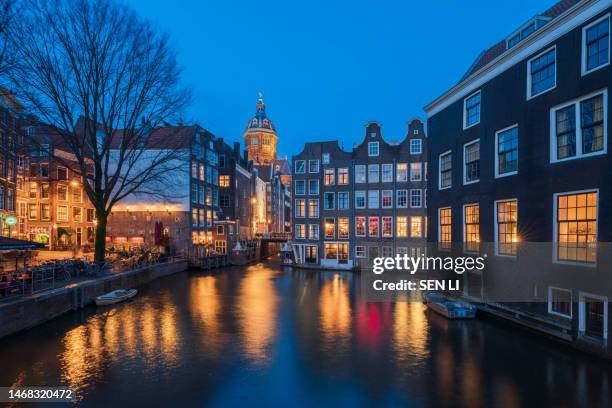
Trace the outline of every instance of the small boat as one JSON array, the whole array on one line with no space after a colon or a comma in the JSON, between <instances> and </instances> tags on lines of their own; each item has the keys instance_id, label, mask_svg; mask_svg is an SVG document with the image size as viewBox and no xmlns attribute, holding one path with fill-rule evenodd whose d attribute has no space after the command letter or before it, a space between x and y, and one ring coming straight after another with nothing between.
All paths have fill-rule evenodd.
<instances>
[{"instance_id":1,"label":"small boat","mask_svg":"<svg viewBox=\"0 0 612 408\"><path fill-rule=\"evenodd\" d=\"M449 298L443 294L435 292L427 292L423 294L423 301L430 309L439 314L440 314L449 319L471 319L475 318L477 307L471 304L460 300Z\"/></svg>"},{"instance_id":2,"label":"small boat","mask_svg":"<svg viewBox=\"0 0 612 408\"><path fill-rule=\"evenodd\" d=\"M127 290L119 289L121 290L116 290L100 296L96 297L95 302L97 306L102 306L114 304L122 302L129 299L133 297L138 293L136 289Z\"/></svg>"}]
</instances>

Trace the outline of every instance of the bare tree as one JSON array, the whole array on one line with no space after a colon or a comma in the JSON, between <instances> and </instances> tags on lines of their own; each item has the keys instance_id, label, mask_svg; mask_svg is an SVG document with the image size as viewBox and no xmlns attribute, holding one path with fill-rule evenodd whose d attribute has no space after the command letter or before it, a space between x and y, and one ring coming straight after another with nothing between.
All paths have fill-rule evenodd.
<instances>
[{"instance_id":1,"label":"bare tree","mask_svg":"<svg viewBox=\"0 0 612 408\"><path fill-rule=\"evenodd\" d=\"M104 263L107 218L114 205L130 194L138 193L166 197L172 192L167 175L185 164L183 146L168 136L162 141L151 139L151 129L180 117L190 100L190 93L179 84L181 71L167 36L161 33L125 6L109 0L24 0L19 20L9 28L15 62L7 73L19 99L31 113L57 130L66 149L75 156L65 164L83 177L85 191L95 208L98 222L96 231L95 262Z\"/></svg>"},{"instance_id":2,"label":"bare tree","mask_svg":"<svg viewBox=\"0 0 612 408\"><path fill-rule=\"evenodd\" d=\"M16 9L15 0L0 0L0 74L6 71L6 70L10 65L12 58L11 59L12 54L8 50L9 26L14 20Z\"/></svg>"}]
</instances>

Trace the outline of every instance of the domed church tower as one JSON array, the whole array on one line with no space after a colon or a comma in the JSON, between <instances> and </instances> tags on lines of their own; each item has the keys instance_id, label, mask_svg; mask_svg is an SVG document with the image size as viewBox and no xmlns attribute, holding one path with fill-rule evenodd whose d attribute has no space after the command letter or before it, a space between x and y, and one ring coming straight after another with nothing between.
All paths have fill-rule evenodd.
<instances>
[{"instance_id":1,"label":"domed church tower","mask_svg":"<svg viewBox=\"0 0 612 408\"><path fill-rule=\"evenodd\" d=\"M277 141L278 139L273 122L268 119L265 110L265 106L262 93L260 91L258 100L256 104L256 113L248 122L243 136L248 150L248 159L253 161L256 166L261 164L268 165L275 163L277 156Z\"/></svg>"}]
</instances>

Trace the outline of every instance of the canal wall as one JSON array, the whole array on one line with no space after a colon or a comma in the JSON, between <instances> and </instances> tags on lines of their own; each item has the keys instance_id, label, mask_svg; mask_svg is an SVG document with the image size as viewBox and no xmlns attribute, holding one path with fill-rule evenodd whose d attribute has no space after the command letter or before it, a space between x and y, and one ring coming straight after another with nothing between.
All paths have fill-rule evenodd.
<instances>
[{"instance_id":1,"label":"canal wall","mask_svg":"<svg viewBox=\"0 0 612 408\"><path fill-rule=\"evenodd\" d=\"M188 269L188 263L185 259L170 262L152 265L76 283L60 288L38 294L31 295L7 304L0 305L0 338L4 337L41 324L47 321L71 311L80 309L94 302L96 297L116 289L131 289L148 283L157 279L184 271Z\"/></svg>"}]
</instances>

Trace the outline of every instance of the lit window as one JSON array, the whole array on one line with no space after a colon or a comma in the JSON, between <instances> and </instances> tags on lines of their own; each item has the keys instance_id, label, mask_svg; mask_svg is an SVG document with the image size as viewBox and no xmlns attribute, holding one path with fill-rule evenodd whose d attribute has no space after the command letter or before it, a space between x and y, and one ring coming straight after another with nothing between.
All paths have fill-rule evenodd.
<instances>
[{"instance_id":1,"label":"lit window","mask_svg":"<svg viewBox=\"0 0 612 408\"><path fill-rule=\"evenodd\" d=\"M514 127L504 130L496 132L496 177L511 175L516 174L518 165L518 127L514 125Z\"/></svg>"},{"instance_id":2,"label":"lit window","mask_svg":"<svg viewBox=\"0 0 612 408\"><path fill-rule=\"evenodd\" d=\"M305 173L305 160L296 160L295 163L295 173L297 174L301 174ZM254 138L253 140L255 140Z\"/></svg>"},{"instance_id":3,"label":"lit window","mask_svg":"<svg viewBox=\"0 0 612 408\"><path fill-rule=\"evenodd\" d=\"M570 290L553 287L548 287L548 314L558 315L563 317L572 318L572 293Z\"/></svg>"},{"instance_id":4,"label":"lit window","mask_svg":"<svg viewBox=\"0 0 612 408\"><path fill-rule=\"evenodd\" d=\"M422 152L422 141L419 139L411 139L410 142L410 153L414 155L423 153Z\"/></svg>"},{"instance_id":5,"label":"lit window","mask_svg":"<svg viewBox=\"0 0 612 408\"><path fill-rule=\"evenodd\" d=\"M57 209L57 220L59 221L63 221L67 222L68 220L68 207L66 206L58 206Z\"/></svg>"},{"instance_id":6,"label":"lit window","mask_svg":"<svg viewBox=\"0 0 612 408\"><path fill-rule=\"evenodd\" d=\"M445 153L444 153L439 156L439 189L450 188L452 185L452 156L450 151Z\"/></svg>"},{"instance_id":7,"label":"lit window","mask_svg":"<svg viewBox=\"0 0 612 408\"><path fill-rule=\"evenodd\" d=\"M378 209L379 207L379 191L377 190L368 190L368 208L371 209Z\"/></svg>"},{"instance_id":8,"label":"lit window","mask_svg":"<svg viewBox=\"0 0 612 408\"><path fill-rule=\"evenodd\" d=\"M411 219L411 237L415 238L419 238L422 237L422 218L419 216L412 216Z\"/></svg>"},{"instance_id":9,"label":"lit window","mask_svg":"<svg viewBox=\"0 0 612 408\"><path fill-rule=\"evenodd\" d=\"M516 255L517 251L518 234L517 233L517 200L508 200L506 201L501 201L496 203L496 231L497 253L503 255Z\"/></svg>"},{"instance_id":10,"label":"lit window","mask_svg":"<svg viewBox=\"0 0 612 408\"><path fill-rule=\"evenodd\" d=\"M309 173L319 173L319 160L309 160Z\"/></svg>"},{"instance_id":11,"label":"lit window","mask_svg":"<svg viewBox=\"0 0 612 408\"><path fill-rule=\"evenodd\" d=\"M467 184L479 181L480 171L480 142L481 141L477 140L468 144L464 145L464 184Z\"/></svg>"},{"instance_id":12,"label":"lit window","mask_svg":"<svg viewBox=\"0 0 612 408\"><path fill-rule=\"evenodd\" d=\"M377 164L371 164L369 165L368 166L368 183L378 183L379 181L379 165Z\"/></svg>"},{"instance_id":13,"label":"lit window","mask_svg":"<svg viewBox=\"0 0 612 408\"><path fill-rule=\"evenodd\" d=\"M605 153L607 144L607 109L606 105L607 90L599 94L583 98L568 105L551 109L551 118L553 122L551 140L553 147L551 151L553 155L551 162Z\"/></svg>"},{"instance_id":14,"label":"lit window","mask_svg":"<svg viewBox=\"0 0 612 408\"><path fill-rule=\"evenodd\" d=\"M305 225L303 224L295 224L295 238L298 239L304 239L306 238L305 231Z\"/></svg>"},{"instance_id":15,"label":"lit window","mask_svg":"<svg viewBox=\"0 0 612 408\"><path fill-rule=\"evenodd\" d=\"M391 164L382 164L382 182L392 182L393 180L393 165Z\"/></svg>"},{"instance_id":16,"label":"lit window","mask_svg":"<svg viewBox=\"0 0 612 408\"><path fill-rule=\"evenodd\" d=\"M319 180L309 180L309 194L312 195L318 195L319 193Z\"/></svg>"},{"instance_id":17,"label":"lit window","mask_svg":"<svg viewBox=\"0 0 612 408\"><path fill-rule=\"evenodd\" d=\"M333 218L326 218L325 221L325 238L334 238L335 236L335 219Z\"/></svg>"},{"instance_id":18,"label":"lit window","mask_svg":"<svg viewBox=\"0 0 612 408\"><path fill-rule=\"evenodd\" d=\"M324 207L326 210L330 210L335 208L335 193L331 192L325 192L324 195Z\"/></svg>"},{"instance_id":19,"label":"lit window","mask_svg":"<svg viewBox=\"0 0 612 408\"><path fill-rule=\"evenodd\" d=\"M418 189L414 189L410 190L410 207L413 208L421 208L422 206L422 190Z\"/></svg>"},{"instance_id":20,"label":"lit window","mask_svg":"<svg viewBox=\"0 0 612 408\"><path fill-rule=\"evenodd\" d=\"M67 186L63 185L57 185L57 199L60 201L66 201L68 200L67 193Z\"/></svg>"},{"instance_id":21,"label":"lit window","mask_svg":"<svg viewBox=\"0 0 612 408\"><path fill-rule=\"evenodd\" d=\"M548 90L553 89L556 85L556 48L554 47L535 57L528 62L528 98L531 98L540 94Z\"/></svg>"},{"instance_id":22,"label":"lit window","mask_svg":"<svg viewBox=\"0 0 612 408\"><path fill-rule=\"evenodd\" d=\"M324 172L324 185L329 186L331 186L335 184L335 169L325 169Z\"/></svg>"},{"instance_id":23,"label":"lit window","mask_svg":"<svg viewBox=\"0 0 612 408\"><path fill-rule=\"evenodd\" d=\"M378 156L379 154L379 143L377 142L369 142L368 145L368 156Z\"/></svg>"},{"instance_id":24,"label":"lit window","mask_svg":"<svg viewBox=\"0 0 612 408\"><path fill-rule=\"evenodd\" d=\"M337 260L338 258L338 244L336 243L325 243L325 259L332 260Z\"/></svg>"},{"instance_id":25,"label":"lit window","mask_svg":"<svg viewBox=\"0 0 612 408\"><path fill-rule=\"evenodd\" d=\"M396 218L396 236L399 237L408 237L408 217L404 216L399 216L397 217Z\"/></svg>"},{"instance_id":26,"label":"lit window","mask_svg":"<svg viewBox=\"0 0 612 408\"><path fill-rule=\"evenodd\" d=\"M390 216L383 216L382 219L382 236L385 237L392 237L393 235L393 218Z\"/></svg>"},{"instance_id":27,"label":"lit window","mask_svg":"<svg viewBox=\"0 0 612 408\"><path fill-rule=\"evenodd\" d=\"M338 185L348 185L349 183L349 172L348 168L339 168L338 171Z\"/></svg>"},{"instance_id":28,"label":"lit window","mask_svg":"<svg viewBox=\"0 0 612 408\"><path fill-rule=\"evenodd\" d=\"M341 239L348 239L349 237L349 219L345 217L342 217L338 218L338 238Z\"/></svg>"},{"instance_id":29,"label":"lit window","mask_svg":"<svg viewBox=\"0 0 612 408\"><path fill-rule=\"evenodd\" d=\"M464 251L475 252L479 251L480 236L479 233L479 205L477 204L464 205Z\"/></svg>"},{"instance_id":30,"label":"lit window","mask_svg":"<svg viewBox=\"0 0 612 408\"><path fill-rule=\"evenodd\" d=\"M309 202L309 217L312 218L318 218L319 216L319 200L317 199L310 199Z\"/></svg>"},{"instance_id":31,"label":"lit window","mask_svg":"<svg viewBox=\"0 0 612 408\"><path fill-rule=\"evenodd\" d=\"M344 210L349 209L349 192L338 192L338 209L340 210Z\"/></svg>"},{"instance_id":32,"label":"lit window","mask_svg":"<svg viewBox=\"0 0 612 408\"><path fill-rule=\"evenodd\" d=\"M296 180L295 183L295 194L298 195L304 195L305 193L305 180ZM220 186L221 188L226 181L228 184L226 187L229 186L229 179L228 180L224 180L224 175L220 176Z\"/></svg>"},{"instance_id":33,"label":"lit window","mask_svg":"<svg viewBox=\"0 0 612 408\"><path fill-rule=\"evenodd\" d=\"M378 237L379 235L379 217L377 216L370 216L368 220L368 227L369 233L367 234L371 237Z\"/></svg>"},{"instance_id":34,"label":"lit window","mask_svg":"<svg viewBox=\"0 0 612 408\"><path fill-rule=\"evenodd\" d=\"M365 183L366 181L366 166L364 165L356 165L355 168L355 182L358 183Z\"/></svg>"},{"instance_id":35,"label":"lit window","mask_svg":"<svg viewBox=\"0 0 612 408\"><path fill-rule=\"evenodd\" d=\"M474 94L468 97L464 101L464 129L470 127L479 123L480 121L481 99L481 95L480 90Z\"/></svg>"},{"instance_id":36,"label":"lit window","mask_svg":"<svg viewBox=\"0 0 612 408\"><path fill-rule=\"evenodd\" d=\"M366 208L366 196L365 191L355 191L355 208L358 209L362 209Z\"/></svg>"},{"instance_id":37,"label":"lit window","mask_svg":"<svg viewBox=\"0 0 612 408\"><path fill-rule=\"evenodd\" d=\"M295 202L295 210L294 208L295 213L295 217L300 218L306 217L305 216L305 210L306 212L305 205L305 199L296 199Z\"/></svg>"},{"instance_id":38,"label":"lit window","mask_svg":"<svg viewBox=\"0 0 612 408\"><path fill-rule=\"evenodd\" d=\"M75 222L82 222L82 208L78 207L73 207L73 214L72 214L74 223Z\"/></svg>"},{"instance_id":39,"label":"lit window","mask_svg":"<svg viewBox=\"0 0 612 408\"><path fill-rule=\"evenodd\" d=\"M557 259L563 261L569 261L593 263L596 262L597 224L597 214L598 196L597 192L587 192L583 193L558 195L556 200L557 208L557 232L556 236L557 246Z\"/></svg>"},{"instance_id":40,"label":"lit window","mask_svg":"<svg viewBox=\"0 0 612 408\"><path fill-rule=\"evenodd\" d=\"M358 216L356 217L355 218L355 234L356 236L360 236L362 237L366 235L366 218L363 216Z\"/></svg>"},{"instance_id":41,"label":"lit window","mask_svg":"<svg viewBox=\"0 0 612 408\"><path fill-rule=\"evenodd\" d=\"M451 208L440 208L439 211L439 235L438 240L440 249L450 249L452 240L451 230L452 226L452 221Z\"/></svg>"},{"instance_id":42,"label":"lit window","mask_svg":"<svg viewBox=\"0 0 612 408\"><path fill-rule=\"evenodd\" d=\"M410 181L421 181L422 179L422 163L420 162L416 162L414 163L410 163Z\"/></svg>"},{"instance_id":43,"label":"lit window","mask_svg":"<svg viewBox=\"0 0 612 408\"><path fill-rule=\"evenodd\" d=\"M319 238L319 225L317 224L309 224L309 239L312 240L318 240Z\"/></svg>"},{"instance_id":44,"label":"lit window","mask_svg":"<svg viewBox=\"0 0 612 408\"><path fill-rule=\"evenodd\" d=\"M393 206L393 191L391 190L382 190L382 208L392 208Z\"/></svg>"},{"instance_id":45,"label":"lit window","mask_svg":"<svg viewBox=\"0 0 612 408\"><path fill-rule=\"evenodd\" d=\"M406 208L408 207L407 194L407 190L397 190L396 193L396 207L399 208Z\"/></svg>"},{"instance_id":46,"label":"lit window","mask_svg":"<svg viewBox=\"0 0 612 408\"><path fill-rule=\"evenodd\" d=\"M400 182L406 182L408 179L408 167L407 163L397 163L396 168L397 181Z\"/></svg>"},{"instance_id":47,"label":"lit window","mask_svg":"<svg viewBox=\"0 0 612 408\"><path fill-rule=\"evenodd\" d=\"M610 60L610 15L596 21L583 29L582 72L585 74L605 66L609 64Z\"/></svg>"}]
</instances>

